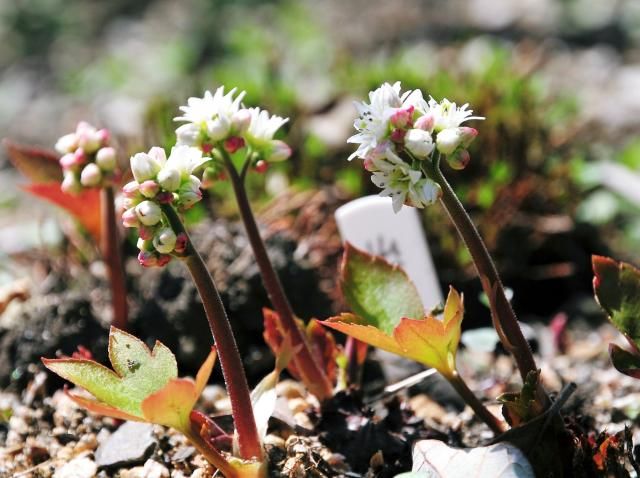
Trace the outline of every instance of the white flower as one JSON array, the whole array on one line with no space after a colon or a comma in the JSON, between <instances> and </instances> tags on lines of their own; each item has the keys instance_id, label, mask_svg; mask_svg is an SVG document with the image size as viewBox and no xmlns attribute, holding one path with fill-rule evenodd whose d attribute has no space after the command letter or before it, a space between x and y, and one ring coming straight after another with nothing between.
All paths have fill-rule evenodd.
<instances>
[{"instance_id":1,"label":"white flower","mask_svg":"<svg viewBox=\"0 0 640 478\"><path fill-rule=\"evenodd\" d=\"M456 128L466 121L471 120L484 120L484 117L476 116L472 116L473 111L467 109L468 103L461 106L457 107L456 103L451 102L445 98L439 102L432 98L430 98L428 105L428 109L425 113L431 112L434 117L434 131L441 131L450 128Z\"/></svg>"},{"instance_id":2,"label":"white flower","mask_svg":"<svg viewBox=\"0 0 640 478\"><path fill-rule=\"evenodd\" d=\"M179 174L182 181L188 179L192 172L211 158L203 157L202 152L200 149L183 145L178 145L172 148L170 155L162 169L173 170L177 171Z\"/></svg>"},{"instance_id":3,"label":"white flower","mask_svg":"<svg viewBox=\"0 0 640 478\"><path fill-rule=\"evenodd\" d=\"M194 145L201 131L206 131L214 142L223 139L229 133L233 116L238 111L245 92L241 92L234 98L237 89L233 88L225 95L223 85L212 94L207 90L202 98L192 97L187 100L187 106L180 106L183 115L173 119L177 121L183 121L195 125L188 128L183 125L176 130L179 144Z\"/></svg>"},{"instance_id":4,"label":"white flower","mask_svg":"<svg viewBox=\"0 0 640 478\"><path fill-rule=\"evenodd\" d=\"M157 179L158 183L164 190L172 192L176 191L179 188L181 180L180 173L177 169L163 168L157 175Z\"/></svg>"},{"instance_id":5,"label":"white flower","mask_svg":"<svg viewBox=\"0 0 640 478\"><path fill-rule=\"evenodd\" d=\"M393 210L397 213L405 202L410 191L418 182L422 177L422 172L412 169L406 163L387 170L376 171L372 173L371 181L377 186L382 189L379 196L389 196L392 198Z\"/></svg>"},{"instance_id":6,"label":"white flower","mask_svg":"<svg viewBox=\"0 0 640 478\"><path fill-rule=\"evenodd\" d=\"M285 142L277 140L272 140L270 146L266 154L265 158L267 162L276 162L283 161L287 159L291 156L291 148Z\"/></svg>"},{"instance_id":7,"label":"white flower","mask_svg":"<svg viewBox=\"0 0 640 478\"><path fill-rule=\"evenodd\" d=\"M78 139L78 146L83 149L86 154L91 154L98 150L102 144L103 137L101 132L100 132L94 127L88 123L84 122L80 122L77 126L75 135Z\"/></svg>"},{"instance_id":8,"label":"white flower","mask_svg":"<svg viewBox=\"0 0 640 478\"><path fill-rule=\"evenodd\" d=\"M268 111L257 108L249 108L250 120L246 133L247 141L253 145L264 145L265 142L270 142L278 129L288 122L289 119L274 115L270 116Z\"/></svg>"},{"instance_id":9,"label":"white flower","mask_svg":"<svg viewBox=\"0 0 640 478\"><path fill-rule=\"evenodd\" d=\"M154 179L160 170L166 163L166 155L163 149L158 147L154 147L147 153L138 153L131 157L130 161L132 173L137 182L140 183L144 182L145 180Z\"/></svg>"},{"instance_id":10,"label":"white flower","mask_svg":"<svg viewBox=\"0 0 640 478\"><path fill-rule=\"evenodd\" d=\"M407 149L410 152L419 159L425 159L430 155L434 148L432 136L430 132L420 129L409 129L404 138L404 144Z\"/></svg>"},{"instance_id":11,"label":"white flower","mask_svg":"<svg viewBox=\"0 0 640 478\"><path fill-rule=\"evenodd\" d=\"M426 104L423 99L422 94L419 90L407 91L401 94L400 81L392 85L385 83L377 89L369 93L369 102L354 102L359 116L354 123L354 128L359 132L347 139L348 143L360 144L358 149L347 159L351 160L355 157L365 158L370 151L387 138L391 130L390 119L398 110L412 106Z\"/></svg>"}]
</instances>

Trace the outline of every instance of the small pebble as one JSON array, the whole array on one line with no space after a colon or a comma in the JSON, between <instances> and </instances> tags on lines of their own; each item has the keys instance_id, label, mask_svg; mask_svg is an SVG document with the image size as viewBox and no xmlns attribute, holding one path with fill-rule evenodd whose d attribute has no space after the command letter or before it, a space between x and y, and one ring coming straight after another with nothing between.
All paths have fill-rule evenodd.
<instances>
[{"instance_id":1,"label":"small pebble","mask_svg":"<svg viewBox=\"0 0 640 478\"><path fill-rule=\"evenodd\" d=\"M53 478L92 478L96 475L97 469L96 462L85 456L76 458L67 463L57 470L53 476Z\"/></svg>"}]
</instances>

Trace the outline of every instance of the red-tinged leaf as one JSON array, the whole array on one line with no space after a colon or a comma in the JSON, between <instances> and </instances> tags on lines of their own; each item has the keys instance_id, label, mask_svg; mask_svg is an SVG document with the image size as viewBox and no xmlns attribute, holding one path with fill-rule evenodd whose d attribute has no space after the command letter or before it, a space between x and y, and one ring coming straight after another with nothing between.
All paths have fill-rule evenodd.
<instances>
[{"instance_id":1,"label":"red-tinged leaf","mask_svg":"<svg viewBox=\"0 0 640 478\"><path fill-rule=\"evenodd\" d=\"M592 256L594 276L593 284L596 299L605 311L616 328L632 341L636 347L640 346L640 271L630 264L616 261L610 258L599 256Z\"/></svg>"},{"instance_id":2,"label":"red-tinged leaf","mask_svg":"<svg viewBox=\"0 0 640 478\"><path fill-rule=\"evenodd\" d=\"M85 189L77 195L71 195L63 192L60 188L60 183L34 183L23 186L24 190L38 197L48 201L64 209L72 215L86 230L94 239L99 240L101 231L101 207L100 190L96 188L89 189Z\"/></svg>"},{"instance_id":3,"label":"red-tinged leaf","mask_svg":"<svg viewBox=\"0 0 640 478\"><path fill-rule=\"evenodd\" d=\"M331 333L319 324L318 320L312 319L307 325L306 332L312 352L317 361L323 365L323 369L331 383L335 382L337 370L337 365L336 361L338 353L338 349L336 345L335 339Z\"/></svg>"},{"instance_id":4,"label":"red-tinged leaf","mask_svg":"<svg viewBox=\"0 0 640 478\"><path fill-rule=\"evenodd\" d=\"M189 416L198 398L194 380L180 378L176 378L169 381L163 388L144 399L141 404L142 411L146 421L174 428L185 433L189 430Z\"/></svg>"},{"instance_id":5,"label":"red-tinged leaf","mask_svg":"<svg viewBox=\"0 0 640 478\"><path fill-rule=\"evenodd\" d=\"M298 326L305 331L308 342L315 360L321 364L331 383L335 380L337 367L336 360L338 352L334 337L330 333L320 326L317 320L312 319L305 328L303 321L297 320ZM263 308L264 326L264 331L263 335L266 342L277 357L281 354L284 334L284 329L276 312L267 308ZM290 360L287 368L292 376L298 380L303 379L294 360Z\"/></svg>"},{"instance_id":6,"label":"red-tinged leaf","mask_svg":"<svg viewBox=\"0 0 640 478\"><path fill-rule=\"evenodd\" d=\"M3 139L3 144L13 165L27 178L36 183L55 183L59 184L63 178L62 170L59 164L59 156L54 152L29 146L17 144L7 139Z\"/></svg>"},{"instance_id":7,"label":"red-tinged leaf","mask_svg":"<svg viewBox=\"0 0 640 478\"><path fill-rule=\"evenodd\" d=\"M81 396L70 392L66 392L69 397L80 406L85 408L91 412L102 415L118 419L136 421L146 421L140 417L126 413L119 409L106 404L97 400Z\"/></svg>"},{"instance_id":8,"label":"red-tinged leaf","mask_svg":"<svg viewBox=\"0 0 640 478\"><path fill-rule=\"evenodd\" d=\"M609 356L614 367L620 372L624 374L640 380L640 355L628 351L615 344L611 343L609 346Z\"/></svg>"},{"instance_id":9,"label":"red-tinged leaf","mask_svg":"<svg viewBox=\"0 0 640 478\"><path fill-rule=\"evenodd\" d=\"M368 318L359 317L353 314L344 314L321 323L335 329L368 344L419 362L427 366L435 368L444 375L451 375L455 370L455 357L461 333L461 323L463 316L463 297L450 287L442 321L429 315L421 319L399 318L399 323L389 335L381 328L378 321L370 322Z\"/></svg>"},{"instance_id":10,"label":"red-tinged leaf","mask_svg":"<svg viewBox=\"0 0 640 478\"><path fill-rule=\"evenodd\" d=\"M196 390L198 397L201 395L208 382L214 366L217 356L217 351L213 346L208 356L199 369L196 376L195 382Z\"/></svg>"},{"instance_id":11,"label":"red-tinged leaf","mask_svg":"<svg viewBox=\"0 0 640 478\"><path fill-rule=\"evenodd\" d=\"M400 355L405 356L404 351L394 338L373 325L366 324L365 319L349 313L344 313L339 316L321 322L322 324L355 338L372 346Z\"/></svg>"}]
</instances>

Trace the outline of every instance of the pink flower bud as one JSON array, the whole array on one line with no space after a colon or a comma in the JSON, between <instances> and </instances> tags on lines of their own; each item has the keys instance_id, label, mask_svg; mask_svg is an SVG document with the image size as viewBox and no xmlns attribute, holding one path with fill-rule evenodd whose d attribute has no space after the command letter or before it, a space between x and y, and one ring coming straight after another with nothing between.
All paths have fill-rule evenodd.
<instances>
[{"instance_id":1,"label":"pink flower bud","mask_svg":"<svg viewBox=\"0 0 640 478\"><path fill-rule=\"evenodd\" d=\"M177 237L174 249L174 252L178 254L184 254L186 251L188 240L188 236L184 233L180 233Z\"/></svg>"},{"instance_id":2,"label":"pink flower bud","mask_svg":"<svg viewBox=\"0 0 640 478\"><path fill-rule=\"evenodd\" d=\"M400 144L403 143L405 135L406 135L406 130L398 129L394 129L391 134L390 138L392 142Z\"/></svg>"},{"instance_id":3,"label":"pink flower bud","mask_svg":"<svg viewBox=\"0 0 640 478\"><path fill-rule=\"evenodd\" d=\"M141 225L139 225L138 234L141 239L145 241L151 241L153 238L155 233L155 229L152 227ZM137 217L136 215L136 219L137 221ZM135 210L134 213L135 215Z\"/></svg>"},{"instance_id":4,"label":"pink flower bud","mask_svg":"<svg viewBox=\"0 0 640 478\"><path fill-rule=\"evenodd\" d=\"M465 168L469 164L470 160L470 155L468 151L463 149L456 152L455 154L447 156L447 161L450 167L455 170L461 170Z\"/></svg>"},{"instance_id":5,"label":"pink flower bud","mask_svg":"<svg viewBox=\"0 0 640 478\"><path fill-rule=\"evenodd\" d=\"M55 149L61 154L71 153L77 149L78 145L78 139L76 133L71 133L63 136L59 138L55 145Z\"/></svg>"},{"instance_id":6,"label":"pink flower bud","mask_svg":"<svg viewBox=\"0 0 640 478\"><path fill-rule=\"evenodd\" d=\"M174 194L171 192L166 191L162 191L156 195L155 199L158 203L163 204L169 204L173 202L174 198Z\"/></svg>"},{"instance_id":7,"label":"pink flower bud","mask_svg":"<svg viewBox=\"0 0 640 478\"><path fill-rule=\"evenodd\" d=\"M163 267L168 264L171 260L173 256L166 254L160 254L157 259L157 266L159 267Z\"/></svg>"},{"instance_id":8,"label":"pink flower bud","mask_svg":"<svg viewBox=\"0 0 640 478\"><path fill-rule=\"evenodd\" d=\"M160 187L156 181L152 180L146 180L139 185L139 189L142 195L148 198L154 198L160 189Z\"/></svg>"},{"instance_id":9,"label":"pink flower bud","mask_svg":"<svg viewBox=\"0 0 640 478\"><path fill-rule=\"evenodd\" d=\"M98 130L97 135L99 139L102 146L106 146L110 141L111 137L111 132L107 129L102 129Z\"/></svg>"},{"instance_id":10,"label":"pink flower bud","mask_svg":"<svg viewBox=\"0 0 640 478\"><path fill-rule=\"evenodd\" d=\"M124 227L130 228L139 227L140 225L137 215L134 208L126 209L122 215L122 220Z\"/></svg>"},{"instance_id":11,"label":"pink flower bud","mask_svg":"<svg viewBox=\"0 0 640 478\"><path fill-rule=\"evenodd\" d=\"M475 128L469 127L459 127L461 138L461 146L466 149L477 136L479 132Z\"/></svg>"},{"instance_id":12,"label":"pink flower bud","mask_svg":"<svg viewBox=\"0 0 640 478\"><path fill-rule=\"evenodd\" d=\"M67 153L60 158L59 162L61 166L64 170L69 170L73 169L76 165L76 161L75 156L73 153Z\"/></svg>"},{"instance_id":13,"label":"pink flower bud","mask_svg":"<svg viewBox=\"0 0 640 478\"><path fill-rule=\"evenodd\" d=\"M435 123L435 119L433 113L427 113L416 120L414 124L414 129L420 129L431 132L433 130Z\"/></svg>"},{"instance_id":14,"label":"pink flower bud","mask_svg":"<svg viewBox=\"0 0 640 478\"><path fill-rule=\"evenodd\" d=\"M65 193L73 195L79 193L82 188L80 183L77 178L75 174L69 171L64 174L64 178L61 184L61 190Z\"/></svg>"},{"instance_id":15,"label":"pink flower bud","mask_svg":"<svg viewBox=\"0 0 640 478\"><path fill-rule=\"evenodd\" d=\"M155 253L151 252L144 251L140 251L138 255L138 260L140 264L144 267L153 267L158 265L158 258Z\"/></svg>"},{"instance_id":16,"label":"pink flower bud","mask_svg":"<svg viewBox=\"0 0 640 478\"><path fill-rule=\"evenodd\" d=\"M231 154L235 153L237 151L245 146L245 142L243 138L237 136L233 136L228 138L224 141L224 146L225 150Z\"/></svg>"},{"instance_id":17,"label":"pink flower bud","mask_svg":"<svg viewBox=\"0 0 640 478\"><path fill-rule=\"evenodd\" d=\"M213 149L213 144L209 143L203 143L201 147L202 151L206 154L210 153Z\"/></svg>"},{"instance_id":18,"label":"pink flower bud","mask_svg":"<svg viewBox=\"0 0 640 478\"><path fill-rule=\"evenodd\" d=\"M80 180L81 184L86 187L93 187L98 186L102 179L102 173L99 167L94 163L88 163L83 169L81 173Z\"/></svg>"},{"instance_id":19,"label":"pink flower bud","mask_svg":"<svg viewBox=\"0 0 640 478\"><path fill-rule=\"evenodd\" d=\"M85 152L83 148L78 148L74 153L74 157L76 165L81 165L86 163L87 159Z\"/></svg>"},{"instance_id":20,"label":"pink flower bud","mask_svg":"<svg viewBox=\"0 0 640 478\"><path fill-rule=\"evenodd\" d=\"M258 173L262 173L261 174L266 172L268 168L268 164L267 162L263 160L260 160L256 162L255 169Z\"/></svg>"},{"instance_id":21,"label":"pink flower bud","mask_svg":"<svg viewBox=\"0 0 640 478\"><path fill-rule=\"evenodd\" d=\"M270 144L269 150L265 154L265 158L268 163L283 161L287 159L292 155L292 151L288 144L282 141L278 140L272 140Z\"/></svg>"},{"instance_id":22,"label":"pink flower bud","mask_svg":"<svg viewBox=\"0 0 640 478\"><path fill-rule=\"evenodd\" d=\"M123 186L122 191L124 197L134 199L142 197L139 190L139 183L136 181L131 181Z\"/></svg>"},{"instance_id":23,"label":"pink flower bud","mask_svg":"<svg viewBox=\"0 0 640 478\"><path fill-rule=\"evenodd\" d=\"M375 170L375 166L373 160L374 159L370 157L366 157L363 163L364 167L366 170L371 172Z\"/></svg>"},{"instance_id":24,"label":"pink flower bud","mask_svg":"<svg viewBox=\"0 0 640 478\"><path fill-rule=\"evenodd\" d=\"M404 129L411 126L414 109L414 106L409 106L408 108L402 109L397 110L390 118L390 122L393 127L397 129Z\"/></svg>"},{"instance_id":25,"label":"pink flower bud","mask_svg":"<svg viewBox=\"0 0 640 478\"><path fill-rule=\"evenodd\" d=\"M116 153L114 148L110 147L103 147L97 151L95 161L102 171L110 172L116 168Z\"/></svg>"}]
</instances>

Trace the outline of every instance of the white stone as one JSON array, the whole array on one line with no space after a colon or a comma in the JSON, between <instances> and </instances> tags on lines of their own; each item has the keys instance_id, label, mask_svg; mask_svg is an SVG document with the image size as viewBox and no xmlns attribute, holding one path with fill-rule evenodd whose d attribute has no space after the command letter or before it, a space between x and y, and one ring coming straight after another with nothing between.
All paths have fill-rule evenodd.
<instances>
[{"instance_id":1,"label":"white stone","mask_svg":"<svg viewBox=\"0 0 640 478\"><path fill-rule=\"evenodd\" d=\"M361 249L385 257L389 262L400 265L407 273L416 286L427 311L443 301L443 296L419 216L415 208L404 206L397 214L393 212L390 198L375 196L367 196L355 200L338 208L335 214L337 223L342 239Z\"/></svg>"},{"instance_id":2,"label":"white stone","mask_svg":"<svg viewBox=\"0 0 640 478\"><path fill-rule=\"evenodd\" d=\"M78 457L67 463L57 470L53 476L53 478L93 478L97 472L97 466L95 462L87 457Z\"/></svg>"}]
</instances>

